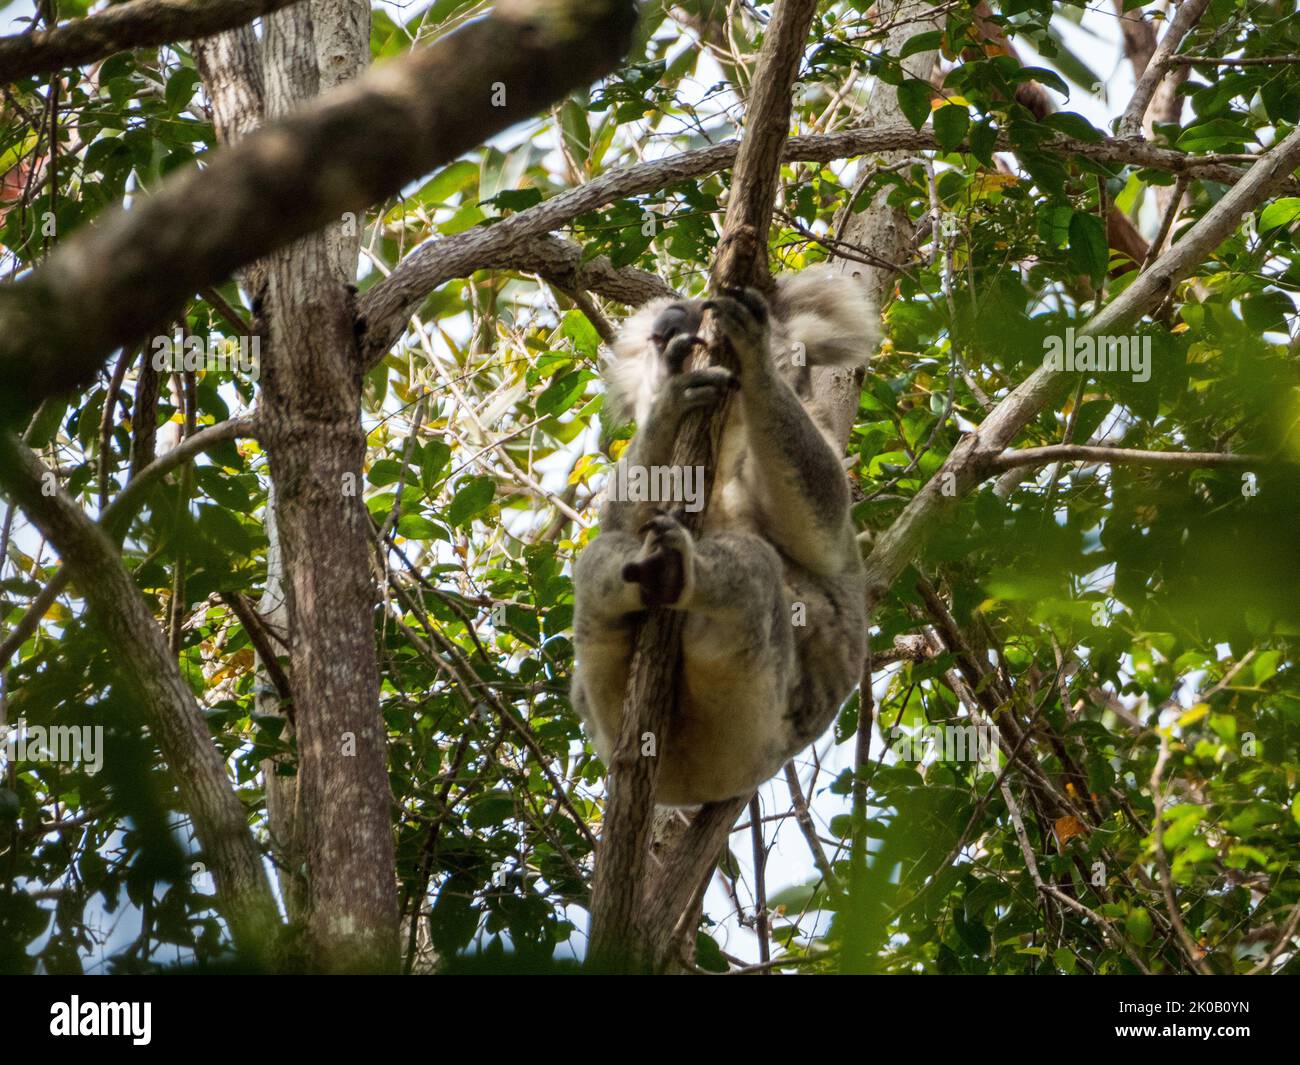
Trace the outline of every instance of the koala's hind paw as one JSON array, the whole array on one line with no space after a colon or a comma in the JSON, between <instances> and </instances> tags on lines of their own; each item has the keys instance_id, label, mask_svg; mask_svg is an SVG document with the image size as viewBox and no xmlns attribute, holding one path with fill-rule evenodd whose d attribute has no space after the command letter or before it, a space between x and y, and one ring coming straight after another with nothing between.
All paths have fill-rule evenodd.
<instances>
[{"instance_id":1,"label":"koala's hind paw","mask_svg":"<svg viewBox=\"0 0 1300 1065\"><path fill-rule=\"evenodd\" d=\"M621 574L626 582L640 584L643 602L647 606L673 606L681 600L686 590L692 561L693 547L690 534L672 514L660 513L644 524L640 531L646 536L636 561L625 564Z\"/></svg>"}]
</instances>

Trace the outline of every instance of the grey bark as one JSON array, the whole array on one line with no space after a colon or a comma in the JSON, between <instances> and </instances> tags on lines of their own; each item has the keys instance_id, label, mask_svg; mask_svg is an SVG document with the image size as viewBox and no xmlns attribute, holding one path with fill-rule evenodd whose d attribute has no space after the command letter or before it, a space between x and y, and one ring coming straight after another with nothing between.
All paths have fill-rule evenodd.
<instances>
[{"instance_id":1,"label":"grey bark","mask_svg":"<svg viewBox=\"0 0 1300 1065\"><path fill-rule=\"evenodd\" d=\"M610 71L627 46L636 11L630 0L561 0L543 4L509 2L426 48L421 48L246 138L237 146L212 152L205 169L190 168L126 211L113 211L62 244L30 278L0 290L0 375L15 385L0 397L0 421L8 423L30 411L47 395L83 385L116 347L148 334L193 292L350 211L359 211L582 84Z\"/></svg>"},{"instance_id":2,"label":"grey bark","mask_svg":"<svg viewBox=\"0 0 1300 1065\"><path fill-rule=\"evenodd\" d=\"M9 83L25 77L90 63L121 51L165 44L178 40L200 38L252 22L255 18L288 5L297 0L134 0L53 28L0 38L0 83Z\"/></svg>"}]
</instances>

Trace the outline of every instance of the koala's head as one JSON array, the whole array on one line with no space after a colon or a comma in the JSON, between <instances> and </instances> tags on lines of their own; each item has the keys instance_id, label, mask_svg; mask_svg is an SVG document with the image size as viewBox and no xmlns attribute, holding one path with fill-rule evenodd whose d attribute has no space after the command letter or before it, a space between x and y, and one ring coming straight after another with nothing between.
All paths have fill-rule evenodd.
<instances>
[{"instance_id":1,"label":"koala's head","mask_svg":"<svg viewBox=\"0 0 1300 1065\"><path fill-rule=\"evenodd\" d=\"M800 392L807 381L808 367L818 365L864 366L879 341L879 320L860 280L821 266L778 277L770 308L772 358L780 374ZM631 422L643 423L669 371L663 352L674 336L699 332L704 312L702 300L666 298L649 302L625 321L612 347L613 356L606 368L606 411L610 427Z\"/></svg>"},{"instance_id":2,"label":"koala's head","mask_svg":"<svg viewBox=\"0 0 1300 1065\"><path fill-rule=\"evenodd\" d=\"M606 414L611 428L634 420L641 425L648 415L655 396L669 373L664 353L669 341L680 335L691 335L700 331L703 315L703 301L666 299L649 302L624 322L612 346L613 356L605 368L606 390Z\"/></svg>"},{"instance_id":3,"label":"koala's head","mask_svg":"<svg viewBox=\"0 0 1300 1065\"><path fill-rule=\"evenodd\" d=\"M702 302L697 300L687 301L666 301L655 315L650 325L649 338L659 356L663 357L665 350L672 339L680 335L697 335L702 323Z\"/></svg>"}]
</instances>

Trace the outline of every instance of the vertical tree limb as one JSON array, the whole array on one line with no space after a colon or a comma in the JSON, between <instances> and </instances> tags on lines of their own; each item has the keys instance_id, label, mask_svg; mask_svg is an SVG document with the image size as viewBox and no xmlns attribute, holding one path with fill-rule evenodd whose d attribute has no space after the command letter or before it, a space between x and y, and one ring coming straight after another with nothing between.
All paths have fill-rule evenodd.
<instances>
[{"instance_id":1,"label":"vertical tree limb","mask_svg":"<svg viewBox=\"0 0 1300 1065\"><path fill-rule=\"evenodd\" d=\"M596 968L644 968L663 963L664 944L674 942L673 929L700 881L699 867L709 868L746 797L705 807L672 853L647 896L658 761L641 753L647 735L661 746L678 692L677 677L682 614L674 610L652 610L638 635L631 665L620 734L611 761L605 823L593 886L590 960ZM767 239L782 152L788 139L792 90L817 0L781 0L774 10L758 61L747 116L746 134L737 157L724 231L711 279L714 288L764 284L767 277ZM673 465L679 468L702 466L706 472L706 500L711 490L717 439L726 416L725 406L710 416L691 414L683 423L674 449ZM665 870L693 852L699 855L686 879L668 883L674 890L664 900ZM691 532L697 532L702 514L692 515ZM721 355L715 342L709 346L711 359Z\"/></svg>"},{"instance_id":2,"label":"vertical tree limb","mask_svg":"<svg viewBox=\"0 0 1300 1065\"><path fill-rule=\"evenodd\" d=\"M262 263L266 280L263 315L269 329L263 368L261 408L274 493L275 562L283 571L298 754L297 789L290 809L276 803L282 832L290 828L289 853L293 875L302 877L310 965L328 971L395 970L398 959L397 899L385 728L379 709L379 674L374 641L375 589L370 565L369 518L361 499L365 446L352 297L345 283L354 276L355 238L337 221L277 251ZM305 106L327 83L322 55L339 59L331 80L354 75L364 58L356 28L357 0L314 0L271 15L263 37L264 108L271 122Z\"/></svg>"}]
</instances>

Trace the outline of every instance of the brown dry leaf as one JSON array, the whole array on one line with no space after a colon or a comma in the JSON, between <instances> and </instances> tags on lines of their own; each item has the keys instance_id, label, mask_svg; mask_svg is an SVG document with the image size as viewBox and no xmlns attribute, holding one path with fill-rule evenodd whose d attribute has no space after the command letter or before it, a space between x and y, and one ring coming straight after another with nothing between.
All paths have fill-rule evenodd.
<instances>
[{"instance_id":1,"label":"brown dry leaf","mask_svg":"<svg viewBox=\"0 0 1300 1065\"><path fill-rule=\"evenodd\" d=\"M1087 830L1085 825L1077 818L1072 815L1067 815L1056 819L1054 829L1059 847L1063 850L1068 840L1074 836L1085 834Z\"/></svg>"}]
</instances>

